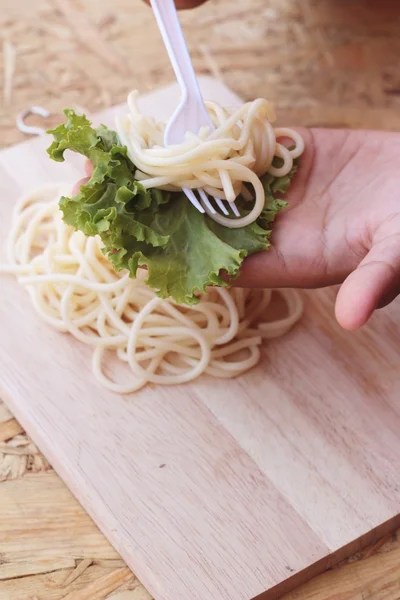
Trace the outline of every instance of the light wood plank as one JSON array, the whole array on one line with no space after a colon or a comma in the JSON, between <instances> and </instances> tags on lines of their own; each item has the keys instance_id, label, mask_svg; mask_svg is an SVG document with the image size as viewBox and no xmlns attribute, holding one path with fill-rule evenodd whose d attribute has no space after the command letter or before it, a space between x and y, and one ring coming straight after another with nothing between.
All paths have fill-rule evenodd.
<instances>
[{"instance_id":1,"label":"light wood plank","mask_svg":"<svg viewBox=\"0 0 400 600\"><path fill-rule=\"evenodd\" d=\"M212 69L248 98L264 94L278 106L280 123L400 129L400 114L398 107L398 3L389 1L377 2L323 0L311 3L294 0L247 0L210 0L200 9L181 13L198 73ZM14 125L15 114L33 102L49 108L55 113L48 125L57 123L62 108L78 102L91 108L125 100L128 90L139 83L142 90L167 82L172 75L149 9L140 1L117 0L111 4L104 0L85 0L79 7L106 37L110 55L119 50L133 64L134 76L123 78L89 48L82 46L69 23L55 6L43 0L0 0L2 34L17 48L17 67L11 104L0 106L1 144L11 144L24 138ZM325 600L327 596L340 600L370 598L369 581L362 568L352 579L353 591L342 589L341 580L347 577L347 568L340 568L336 580L322 578L317 588L307 587L306 599ZM0 593L1 600L25 600L36 596L41 600L49 600L50 589L39 575L32 578L30 592L24 592L26 578L13 581L9 595ZM384 564L390 558L390 546L374 565L379 585L372 600L398 600L399 581L394 586ZM239 68L236 57L247 56L246 67ZM20 496L28 505L29 496L21 485ZM279 70L274 66L279 56ZM51 600L56 598L53 587ZM39 117L35 123L43 125Z\"/></svg>"},{"instance_id":2,"label":"light wood plank","mask_svg":"<svg viewBox=\"0 0 400 600\"><path fill-rule=\"evenodd\" d=\"M400 583L399 565L400 561L400 547L390 552L379 554L370 558L349 564L341 569L336 569L321 576L285 596L282 600L365 600L369 598L376 600L395 600L399 597Z\"/></svg>"},{"instance_id":3,"label":"light wood plank","mask_svg":"<svg viewBox=\"0 0 400 600\"><path fill-rule=\"evenodd\" d=\"M274 598L397 524L399 500L397 475L400 459L396 386L400 383L398 351L393 326L400 317L396 305L377 316L369 329L357 336L344 335L333 323L331 293L309 294L304 323L284 339L269 343L263 363L249 375L228 383L203 378L195 385L164 389L149 387L128 400L98 389L91 378L88 349L42 325L34 315L24 292L9 278L3 278L0 323L8 351L0 350L1 392L20 421L133 570L157 599L182 600L211 597L215 600L248 600L266 591ZM8 200L0 203L0 225L3 235L10 215L10 202L23 189L60 176L78 179L78 164L54 165L41 153L48 140L39 140L0 154L1 197ZM170 111L177 97L176 89L145 99L146 109ZM230 104L235 97L207 79L208 97ZM26 180L19 178L21 159L27 165ZM23 322L24 341L22 345L18 324ZM110 118L115 111L102 115L102 122Z\"/></svg>"},{"instance_id":4,"label":"light wood plank","mask_svg":"<svg viewBox=\"0 0 400 600\"><path fill-rule=\"evenodd\" d=\"M0 494L0 513L13 514L13 519L0 522L0 529L4 534L0 541L3 549L4 538L19 535L19 546L29 545L29 555L26 560L40 552L44 556L51 557L54 549L55 558L47 560L55 567L65 559L56 556L75 556L77 561L81 555L90 556L95 547L105 548L107 554L109 546L100 532L93 526L93 536L87 536L86 531L89 518L54 472L47 472L0 485L6 494ZM399 533L391 539L380 540L379 544L366 550L357 561L323 574L281 599L283 600L365 600L373 587L373 600L397 600L400 586L399 556L400 550ZM90 567L76 580L67 586L66 580L73 571L70 569L39 575L0 581L0 600L19 600L33 597L34 593L42 600L60 600L68 593L84 588L123 565L122 560L115 559L96 559L94 565ZM80 524L75 525L73 538L69 537L63 521L69 519L71 514L80 514ZM10 554L6 552L2 557L7 565L24 564L24 553ZM137 588L129 594L136 594L135 600L150 600L143 588L136 582ZM42 528L46 500L45 489L50 491L47 504L51 517ZM18 519L23 527L23 535L17 533L14 524ZM25 519L25 507L30 507L31 511L29 518ZM46 529L53 530L53 538L45 535ZM24 502L15 503L15 497L23 498ZM133 600L129 595L125 600Z\"/></svg>"}]
</instances>

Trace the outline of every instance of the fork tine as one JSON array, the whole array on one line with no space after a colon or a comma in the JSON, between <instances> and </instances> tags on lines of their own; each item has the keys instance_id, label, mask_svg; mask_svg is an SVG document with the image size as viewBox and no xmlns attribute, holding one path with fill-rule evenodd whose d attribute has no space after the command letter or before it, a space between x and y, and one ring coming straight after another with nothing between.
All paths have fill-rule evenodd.
<instances>
[{"instance_id":1,"label":"fork tine","mask_svg":"<svg viewBox=\"0 0 400 600\"><path fill-rule=\"evenodd\" d=\"M240 217L240 213L234 201L232 202L223 202L220 198L214 197L213 198L221 211L224 215L229 216L229 212L225 205L230 206L233 213L236 217ZM183 192L192 204L199 212L204 214L205 210L195 195L192 189L188 188L183 188ZM199 188L198 191L200 197L203 203L206 207L212 214L217 214L215 209L210 202L206 193L202 188Z\"/></svg>"},{"instance_id":2,"label":"fork tine","mask_svg":"<svg viewBox=\"0 0 400 600\"><path fill-rule=\"evenodd\" d=\"M218 198L214 197L215 200L218 206L224 215L229 216L229 213L224 204L222 200Z\"/></svg>"},{"instance_id":3,"label":"fork tine","mask_svg":"<svg viewBox=\"0 0 400 600\"><path fill-rule=\"evenodd\" d=\"M195 208L201 213L205 213L205 211L196 197L192 190L188 188L183 188L183 192L184 192L186 196Z\"/></svg>"},{"instance_id":4,"label":"fork tine","mask_svg":"<svg viewBox=\"0 0 400 600\"><path fill-rule=\"evenodd\" d=\"M216 214L216 211L210 202L208 198L206 193L205 193L204 189L200 188L199 187L198 192L203 202L210 211L212 214Z\"/></svg>"},{"instance_id":5,"label":"fork tine","mask_svg":"<svg viewBox=\"0 0 400 600\"><path fill-rule=\"evenodd\" d=\"M236 202L232 202L231 201L230 206L235 216L240 217L240 213L235 203Z\"/></svg>"}]
</instances>

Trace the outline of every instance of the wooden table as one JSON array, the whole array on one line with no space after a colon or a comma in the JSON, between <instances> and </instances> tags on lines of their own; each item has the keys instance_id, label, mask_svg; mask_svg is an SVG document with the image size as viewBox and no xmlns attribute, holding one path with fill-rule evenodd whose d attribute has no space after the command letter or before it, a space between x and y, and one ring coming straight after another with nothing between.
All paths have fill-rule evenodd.
<instances>
[{"instance_id":1,"label":"wooden table","mask_svg":"<svg viewBox=\"0 0 400 600\"><path fill-rule=\"evenodd\" d=\"M290 125L400 129L400 7L397 0L212 0L201 8L181 15L197 71L217 76L244 98L264 96L276 104L280 122ZM1 90L0 119L1 145L8 145L25 139L15 128L15 118L19 111L33 104L42 105L54 113L45 126L58 122L63 107L80 105L91 112L122 101L133 86L145 91L170 82L173 76L150 12L139 0L38 0L0 0L0 29L2 38L0 84ZM0 593L0 600L101 600L123 590L132 590L125 600L147 600L149 596L74 499L4 406L0 404ZM400 596L400 537L397 533L289 595L285 600L397 600Z\"/></svg>"}]
</instances>

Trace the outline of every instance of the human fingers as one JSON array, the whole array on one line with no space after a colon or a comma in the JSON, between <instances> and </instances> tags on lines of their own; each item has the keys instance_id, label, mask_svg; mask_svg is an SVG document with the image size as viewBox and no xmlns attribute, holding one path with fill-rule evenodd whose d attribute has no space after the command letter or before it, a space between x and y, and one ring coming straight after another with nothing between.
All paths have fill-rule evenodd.
<instances>
[{"instance_id":1,"label":"human fingers","mask_svg":"<svg viewBox=\"0 0 400 600\"><path fill-rule=\"evenodd\" d=\"M74 186L72 191L72 195L74 196L78 194L81 186L86 184L89 180L92 174L93 166L92 168L92 163L88 160L86 160L84 165L84 169L86 176L78 181Z\"/></svg>"},{"instance_id":2,"label":"human fingers","mask_svg":"<svg viewBox=\"0 0 400 600\"><path fill-rule=\"evenodd\" d=\"M314 137L309 130L302 128L297 130L302 136L305 142L305 150L301 158L301 167L295 176L285 197L290 207L279 213L272 227L272 246L268 251L256 253L244 260L238 279L233 284L242 287L256 288L275 287L315 287L336 282L326 280L325 268L317 260L322 254L315 249L319 243L319 230L311 230L301 205L309 190L310 184L310 175L315 156Z\"/></svg>"},{"instance_id":3,"label":"human fingers","mask_svg":"<svg viewBox=\"0 0 400 600\"><path fill-rule=\"evenodd\" d=\"M89 177L92 175L93 168L92 163L88 160L86 160L84 166L84 170L86 175Z\"/></svg>"},{"instance_id":4,"label":"human fingers","mask_svg":"<svg viewBox=\"0 0 400 600\"><path fill-rule=\"evenodd\" d=\"M363 326L369 319L377 308L385 306L395 299L400 293L400 217L392 223L391 232L377 241L355 271L350 274L344 282L337 296L335 311L337 320L342 327L349 330L355 330Z\"/></svg>"},{"instance_id":5,"label":"human fingers","mask_svg":"<svg viewBox=\"0 0 400 600\"><path fill-rule=\"evenodd\" d=\"M86 177L81 179L74 185L74 186L72 190L72 195L74 196L78 194L81 186L86 184L89 181L90 177Z\"/></svg>"}]
</instances>

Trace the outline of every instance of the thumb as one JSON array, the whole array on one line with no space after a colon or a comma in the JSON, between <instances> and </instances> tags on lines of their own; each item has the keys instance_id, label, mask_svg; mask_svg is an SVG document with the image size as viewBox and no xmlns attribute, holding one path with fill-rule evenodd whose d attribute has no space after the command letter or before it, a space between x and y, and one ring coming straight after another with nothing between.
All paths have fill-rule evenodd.
<instances>
[{"instance_id":1,"label":"thumb","mask_svg":"<svg viewBox=\"0 0 400 600\"><path fill-rule=\"evenodd\" d=\"M342 327L349 330L358 329L366 323L376 309L388 304L400 294L400 218L392 224L391 232L386 232L384 236L377 240L367 255L361 262L356 270L351 273L344 282L337 296L335 311L337 320Z\"/></svg>"},{"instance_id":2,"label":"thumb","mask_svg":"<svg viewBox=\"0 0 400 600\"><path fill-rule=\"evenodd\" d=\"M72 196L78 195L80 190L81 186L86 185L90 178L89 177L85 177L85 178L80 179L74 186L72 190Z\"/></svg>"},{"instance_id":3,"label":"thumb","mask_svg":"<svg viewBox=\"0 0 400 600\"><path fill-rule=\"evenodd\" d=\"M72 195L74 196L78 194L81 186L86 184L89 180L92 174L93 166L92 168L92 163L88 160L86 160L85 163L84 170L85 168L86 177L79 180L74 186L72 191Z\"/></svg>"}]
</instances>

